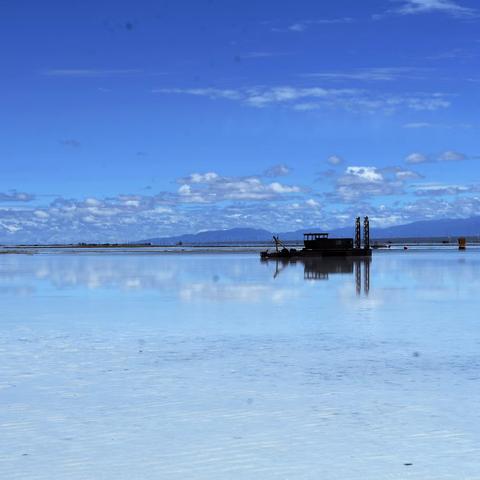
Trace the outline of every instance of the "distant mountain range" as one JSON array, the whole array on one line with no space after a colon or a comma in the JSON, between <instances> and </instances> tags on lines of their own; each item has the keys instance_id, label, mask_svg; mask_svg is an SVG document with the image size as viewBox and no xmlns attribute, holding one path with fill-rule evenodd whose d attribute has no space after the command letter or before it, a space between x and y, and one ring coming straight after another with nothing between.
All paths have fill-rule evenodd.
<instances>
[{"instance_id":1,"label":"distant mountain range","mask_svg":"<svg viewBox=\"0 0 480 480\"><path fill-rule=\"evenodd\" d=\"M420 221L386 228L378 228L372 227L370 235L372 239L443 237L468 236L480 236L480 216L463 219L451 219ZM226 230L212 230L198 233L159 238L153 238L142 240L137 243L149 243L163 245L182 243L243 242L259 242L270 241L274 233L263 229L243 228L235 228ZM275 232L284 241L302 240L304 232L322 232L326 229L316 227L287 232ZM328 231L332 237L354 237L354 230L353 226Z\"/></svg>"}]
</instances>

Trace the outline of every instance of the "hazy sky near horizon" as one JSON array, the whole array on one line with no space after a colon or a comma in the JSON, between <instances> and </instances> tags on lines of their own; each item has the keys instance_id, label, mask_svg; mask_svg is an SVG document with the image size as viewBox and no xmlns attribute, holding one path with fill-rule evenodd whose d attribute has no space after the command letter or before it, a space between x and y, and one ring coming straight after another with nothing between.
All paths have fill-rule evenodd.
<instances>
[{"instance_id":1,"label":"hazy sky near horizon","mask_svg":"<svg viewBox=\"0 0 480 480\"><path fill-rule=\"evenodd\" d=\"M283 1L189 0L85 1L81 2L17 0L0 2L0 36L3 66L0 125L0 242L97 241L123 241L217 228L256 227L277 231L349 225L357 214L370 215L374 226L385 226L430 218L465 217L478 214L480 203L480 128L479 105L480 4L472 0L379 0Z\"/></svg>"}]
</instances>

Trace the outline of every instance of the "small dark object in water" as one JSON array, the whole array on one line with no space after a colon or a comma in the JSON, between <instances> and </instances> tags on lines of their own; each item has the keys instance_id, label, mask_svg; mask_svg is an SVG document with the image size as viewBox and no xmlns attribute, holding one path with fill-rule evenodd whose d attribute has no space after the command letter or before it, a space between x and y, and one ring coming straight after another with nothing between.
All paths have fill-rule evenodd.
<instances>
[{"instance_id":1,"label":"small dark object in water","mask_svg":"<svg viewBox=\"0 0 480 480\"><path fill-rule=\"evenodd\" d=\"M404 466L411 466L414 464L410 463L404 463Z\"/></svg>"},{"instance_id":2,"label":"small dark object in water","mask_svg":"<svg viewBox=\"0 0 480 480\"><path fill-rule=\"evenodd\" d=\"M408 249L408 246L404 246L403 249L406 250Z\"/></svg>"}]
</instances>

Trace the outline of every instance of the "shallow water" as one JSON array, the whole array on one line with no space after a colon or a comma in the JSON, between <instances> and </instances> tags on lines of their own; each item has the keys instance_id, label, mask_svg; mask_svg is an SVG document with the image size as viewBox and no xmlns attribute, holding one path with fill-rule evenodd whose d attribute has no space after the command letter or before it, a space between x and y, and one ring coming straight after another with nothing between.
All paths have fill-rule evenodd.
<instances>
[{"instance_id":1,"label":"shallow water","mask_svg":"<svg viewBox=\"0 0 480 480\"><path fill-rule=\"evenodd\" d=\"M92 252L0 256L0 479L253 479L436 479L480 479L480 250L376 251L371 262L287 264L261 263L255 254L96 254Z\"/></svg>"}]
</instances>

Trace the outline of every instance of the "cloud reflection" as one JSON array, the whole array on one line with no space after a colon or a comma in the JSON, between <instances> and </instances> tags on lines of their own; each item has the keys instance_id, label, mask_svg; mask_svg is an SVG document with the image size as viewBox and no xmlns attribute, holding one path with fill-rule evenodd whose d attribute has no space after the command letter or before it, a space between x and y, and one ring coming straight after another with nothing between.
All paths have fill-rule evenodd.
<instances>
[{"instance_id":1,"label":"cloud reflection","mask_svg":"<svg viewBox=\"0 0 480 480\"><path fill-rule=\"evenodd\" d=\"M0 293L13 296L38 294L44 288L53 288L59 291L76 289L99 290L117 290L134 294L138 292L167 293L176 297L183 302L191 302L199 300L257 303L266 301L278 304L300 297L303 281L329 280L334 275L351 275L357 295L368 295L370 287L370 259L302 259L287 261L260 262L255 258L236 255L147 255L69 254L36 255L35 257L11 255L0 270ZM282 273L288 266L290 272ZM303 268L303 280L301 274Z\"/></svg>"},{"instance_id":2,"label":"cloud reflection","mask_svg":"<svg viewBox=\"0 0 480 480\"><path fill-rule=\"evenodd\" d=\"M39 292L41 288L50 287L60 291L76 289L99 290L117 290L133 294L137 292L168 293L178 297L180 301L191 302L196 300L227 301L255 303L267 300L277 304L297 296L299 290L291 286L280 288L271 282L263 270L252 278L244 257L217 255L179 255L175 254L165 255L93 255L80 253L75 255L57 254L39 255L31 257L11 255L0 270L0 292L9 295L32 295ZM251 264L251 257L247 262Z\"/></svg>"}]
</instances>

